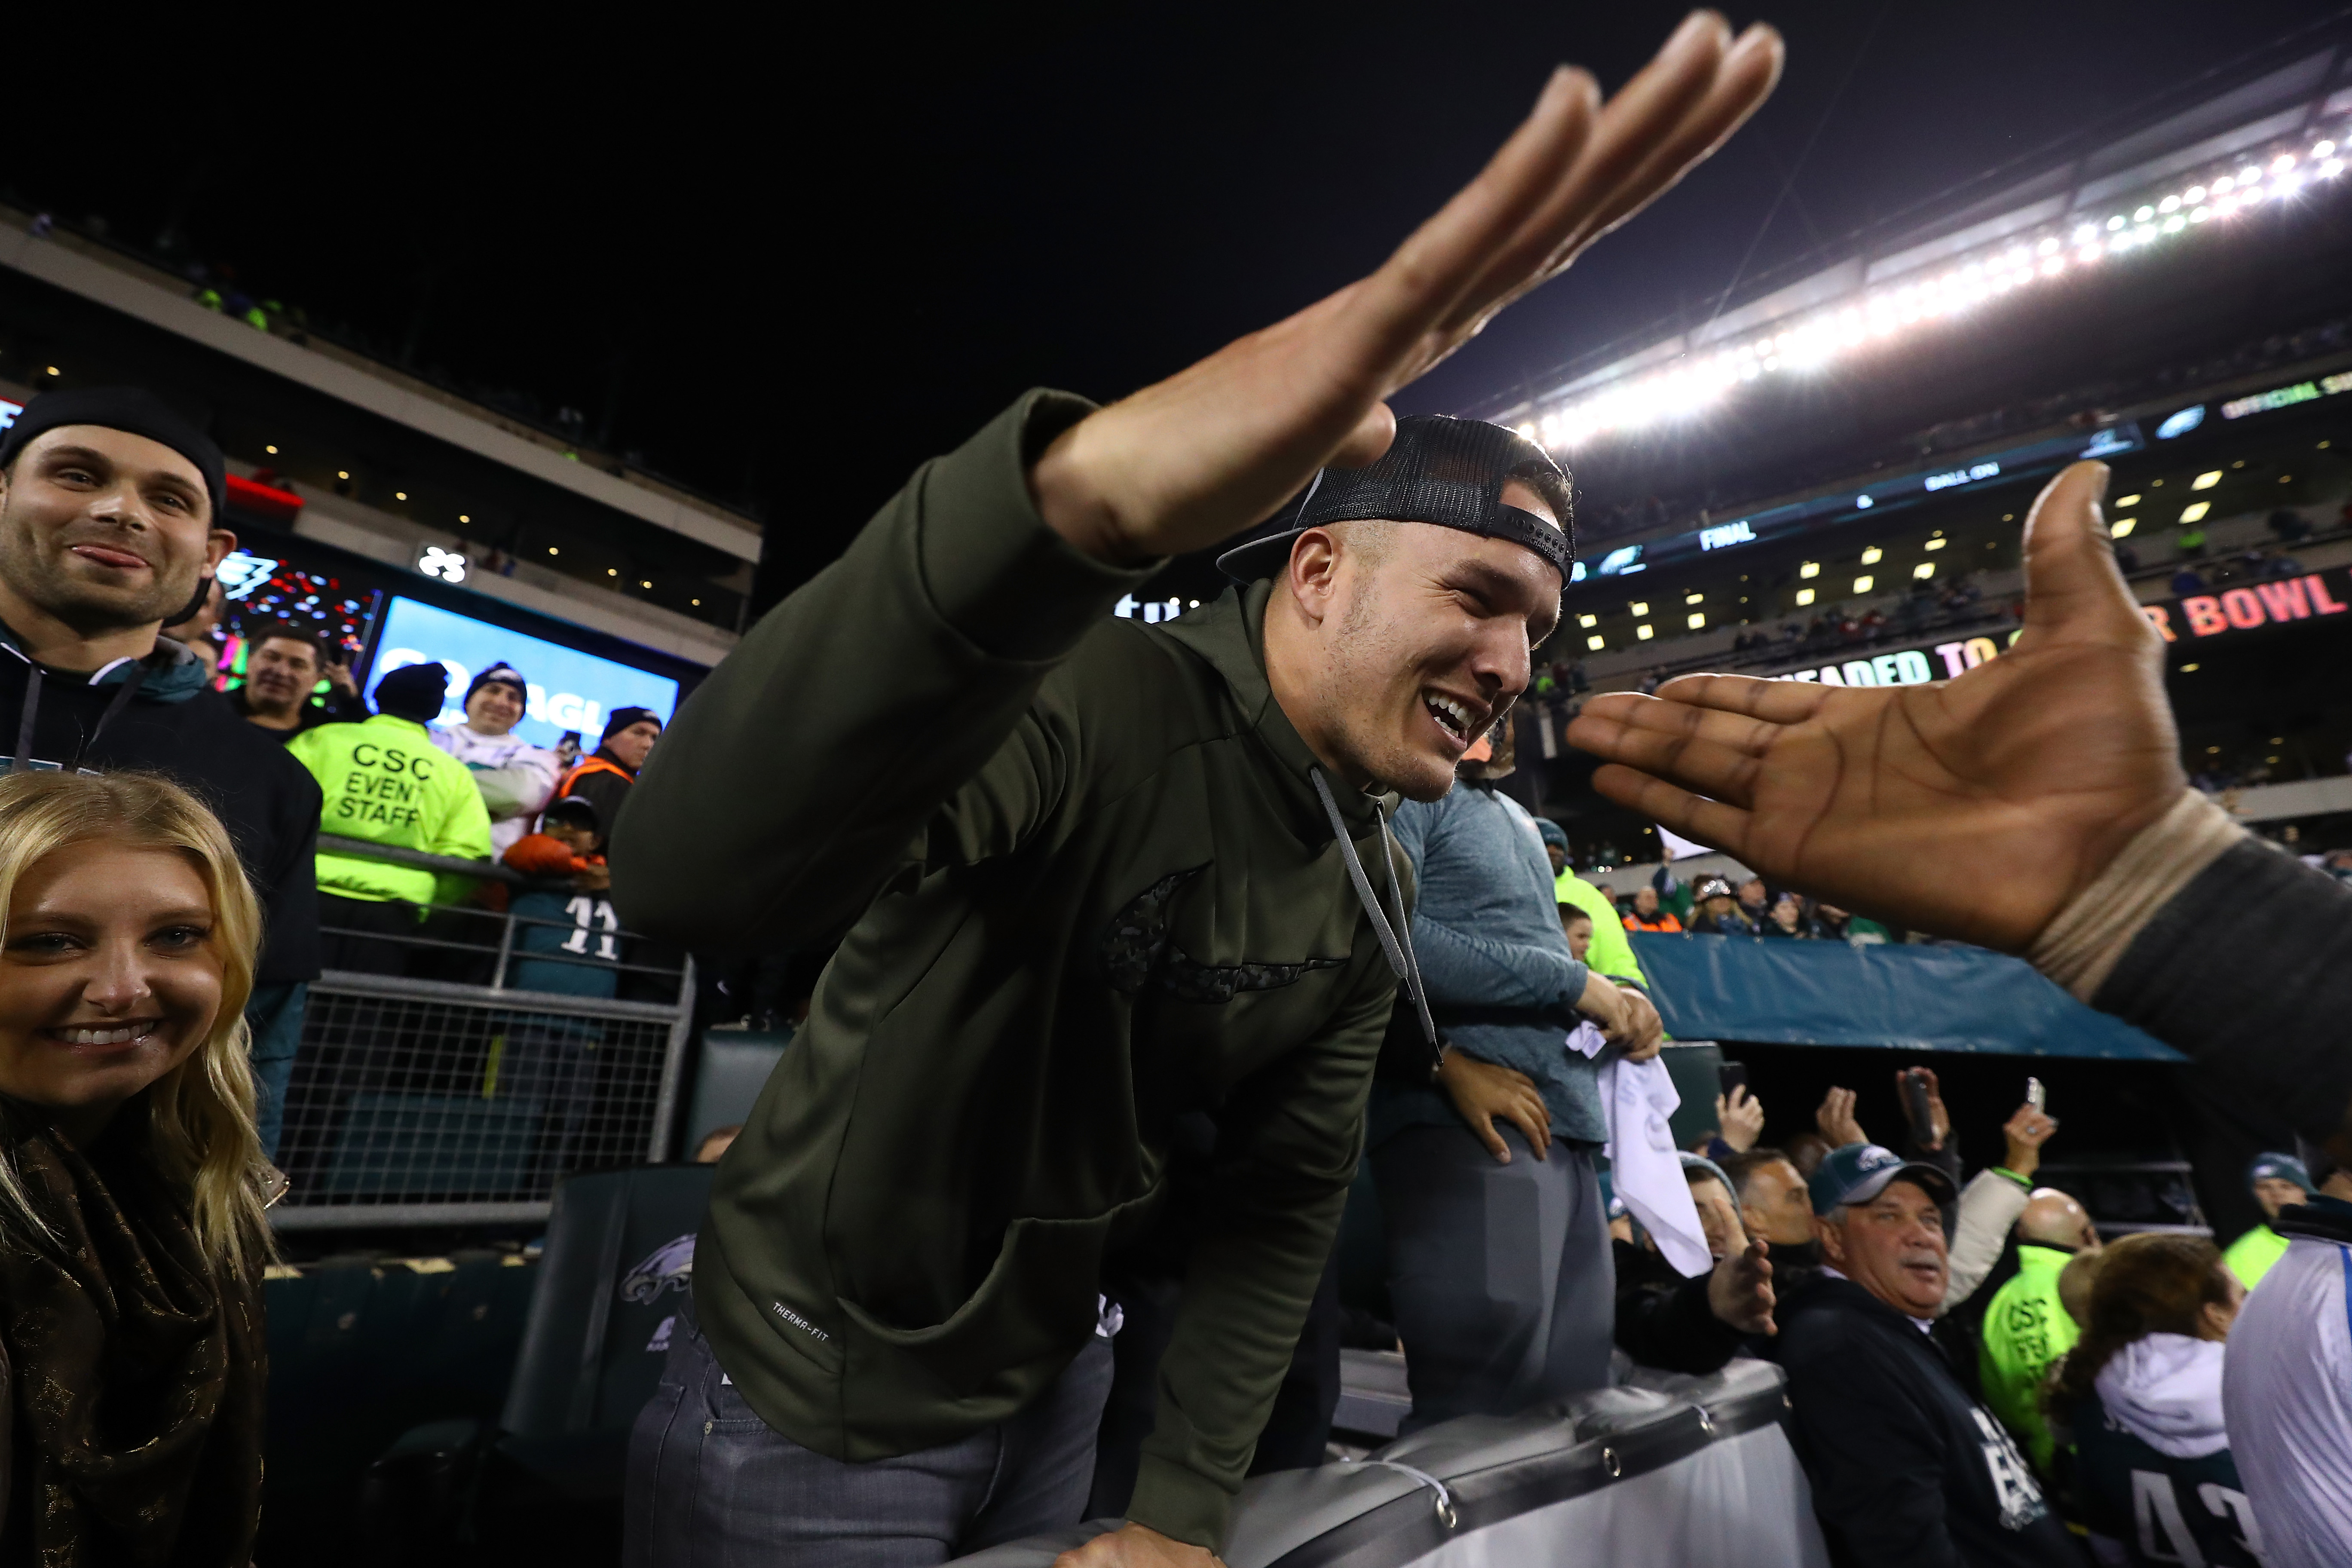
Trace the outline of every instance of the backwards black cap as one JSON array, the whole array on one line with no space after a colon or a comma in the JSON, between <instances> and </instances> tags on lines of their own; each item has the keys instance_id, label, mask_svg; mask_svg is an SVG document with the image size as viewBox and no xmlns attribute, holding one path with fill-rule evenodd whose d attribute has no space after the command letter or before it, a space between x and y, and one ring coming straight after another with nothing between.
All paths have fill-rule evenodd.
<instances>
[{"instance_id":1,"label":"backwards black cap","mask_svg":"<svg viewBox=\"0 0 2352 1568\"><path fill-rule=\"evenodd\" d=\"M33 439L50 430L69 426L94 426L124 431L167 446L187 458L201 472L211 502L211 523L219 527L226 500L226 463L220 447L193 422L143 387L112 386L51 391L34 397L6 431L0 433L0 468L6 468Z\"/></svg>"},{"instance_id":2,"label":"backwards black cap","mask_svg":"<svg viewBox=\"0 0 2352 1568\"><path fill-rule=\"evenodd\" d=\"M1559 572L1565 586L1574 557L1570 489L1568 476L1542 448L1506 426L1443 416L1419 415L1399 419L1393 443L1381 458L1365 468L1326 468L1318 475L1294 521L1224 552L1215 563L1227 575L1243 584L1275 574L1284 567L1298 532L1344 521L1380 519L1424 522L1517 543L1541 556ZM1559 525L1501 500L1504 485L1513 478L1526 482L1551 507Z\"/></svg>"}]
</instances>

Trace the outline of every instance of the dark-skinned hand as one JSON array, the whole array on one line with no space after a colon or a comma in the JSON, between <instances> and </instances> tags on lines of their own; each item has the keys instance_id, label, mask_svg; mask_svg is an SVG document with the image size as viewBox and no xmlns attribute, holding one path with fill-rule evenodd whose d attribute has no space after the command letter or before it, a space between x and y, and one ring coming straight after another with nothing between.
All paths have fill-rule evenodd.
<instances>
[{"instance_id":1,"label":"dark-skinned hand","mask_svg":"<svg viewBox=\"0 0 2352 1568\"><path fill-rule=\"evenodd\" d=\"M1616 693L1591 699L1568 732L1571 743L1607 761L1593 778L1600 793L1697 841L1722 848L1761 875L1851 910L2010 952L2021 952L2137 834L2168 811L2187 786L2162 681L2162 645L2116 568L2100 508L2108 470L2084 461L2064 469L2038 497L2025 528L2027 600L2022 634L2007 652L1949 681L1891 688L1838 688L1729 676L1692 676L1666 683L1654 698Z\"/></svg>"}]
</instances>

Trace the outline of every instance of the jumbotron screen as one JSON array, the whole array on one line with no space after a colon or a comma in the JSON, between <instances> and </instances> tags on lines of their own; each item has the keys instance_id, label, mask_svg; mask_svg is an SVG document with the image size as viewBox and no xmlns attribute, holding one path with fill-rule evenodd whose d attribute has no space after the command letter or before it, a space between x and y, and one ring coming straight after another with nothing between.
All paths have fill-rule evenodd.
<instances>
[{"instance_id":1,"label":"jumbotron screen","mask_svg":"<svg viewBox=\"0 0 2352 1568\"><path fill-rule=\"evenodd\" d=\"M215 688L226 691L241 686L252 635L267 624L287 620L315 635L335 662L348 662L362 649L383 597L379 591L349 582L339 574L297 567L284 560L237 549L226 557L216 571L227 602L214 638L221 649Z\"/></svg>"}]
</instances>

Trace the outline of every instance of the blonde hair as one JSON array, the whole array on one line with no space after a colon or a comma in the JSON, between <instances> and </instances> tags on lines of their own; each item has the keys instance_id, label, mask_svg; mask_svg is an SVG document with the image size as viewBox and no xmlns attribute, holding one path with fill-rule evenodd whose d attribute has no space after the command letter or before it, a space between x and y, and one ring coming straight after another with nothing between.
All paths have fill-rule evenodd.
<instances>
[{"instance_id":1,"label":"blonde hair","mask_svg":"<svg viewBox=\"0 0 2352 1568\"><path fill-rule=\"evenodd\" d=\"M0 775L0 941L17 883L36 864L64 848L95 840L129 848L176 851L185 856L206 885L215 919L208 945L223 967L219 1009L199 1047L125 1105L121 1116L143 1120L147 1159L169 1184L186 1195L198 1247L215 1269L248 1274L275 1253L263 1207L273 1173L258 1144L245 1008L252 989L262 924L259 906L226 832L214 814L184 789L163 778L133 773L94 776L50 771ZM55 1237L32 1206L14 1164L0 1152L0 1205L39 1235Z\"/></svg>"}]
</instances>

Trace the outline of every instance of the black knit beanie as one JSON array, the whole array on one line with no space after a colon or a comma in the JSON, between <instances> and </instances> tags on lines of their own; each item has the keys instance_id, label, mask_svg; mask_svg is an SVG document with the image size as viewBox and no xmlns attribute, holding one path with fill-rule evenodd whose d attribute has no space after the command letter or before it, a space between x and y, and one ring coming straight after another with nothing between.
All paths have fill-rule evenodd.
<instances>
[{"instance_id":1,"label":"black knit beanie","mask_svg":"<svg viewBox=\"0 0 2352 1568\"><path fill-rule=\"evenodd\" d=\"M374 700L377 711L426 724L436 721L443 710L449 680L447 668L437 661L406 666L383 677L375 686Z\"/></svg>"}]
</instances>

